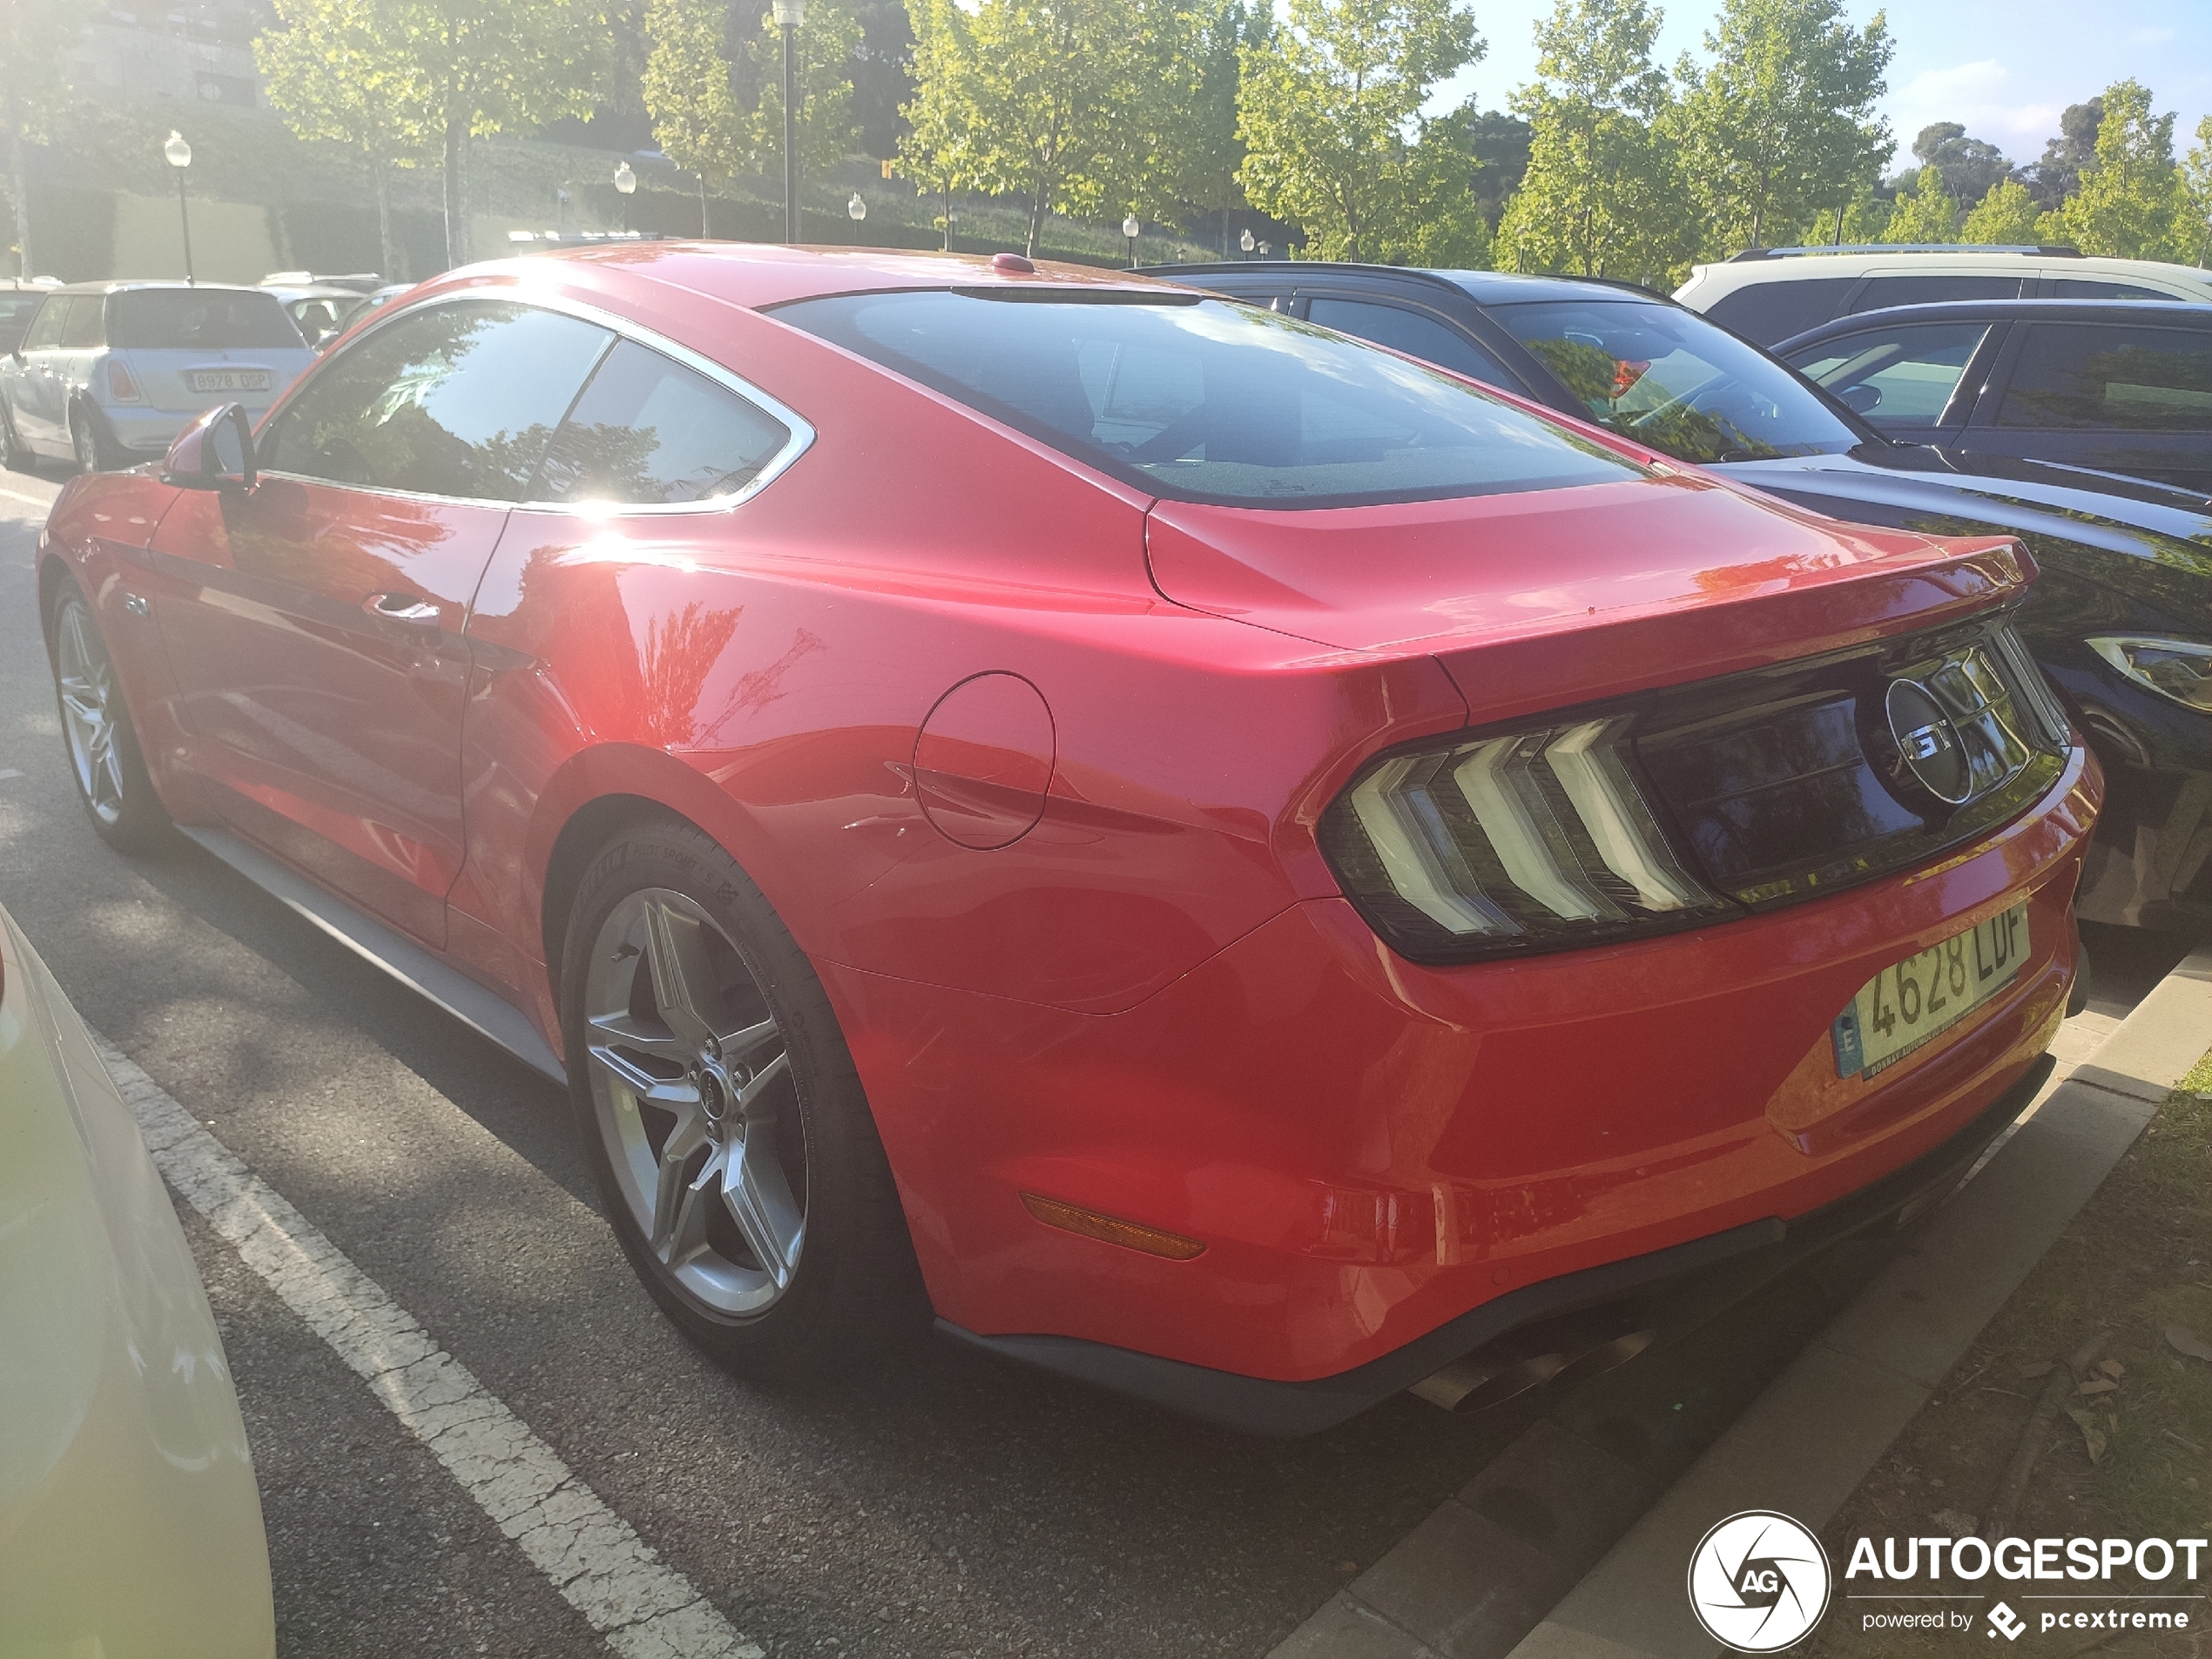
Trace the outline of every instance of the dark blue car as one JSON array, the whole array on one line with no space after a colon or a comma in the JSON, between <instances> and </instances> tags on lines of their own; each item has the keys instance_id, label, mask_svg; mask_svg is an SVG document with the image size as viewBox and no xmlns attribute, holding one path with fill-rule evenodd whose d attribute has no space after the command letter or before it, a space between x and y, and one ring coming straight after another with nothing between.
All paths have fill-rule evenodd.
<instances>
[{"instance_id":1,"label":"dark blue car","mask_svg":"<svg viewBox=\"0 0 2212 1659\"><path fill-rule=\"evenodd\" d=\"M2147 478L2205 494L2212 491L2212 304L2013 300L1951 302L1897 307L1840 319L1783 341L1773 353L1848 405L1894 442L2055 462Z\"/></svg>"},{"instance_id":2,"label":"dark blue car","mask_svg":"<svg viewBox=\"0 0 2212 1659\"><path fill-rule=\"evenodd\" d=\"M1493 273L1433 272L1305 261L1160 267L1152 273L1249 300L1485 381L1836 518L1942 534L2012 533L2029 546L2043 572L2018 621L2102 762L2109 791L2077 907L2085 919L2193 932L2212 927L2212 504L2201 494L2033 461L1891 441L1843 404L1734 334L1671 300L1629 285ZM2212 307L2127 306L2143 318L2170 310L2212 316ZM1858 315L1836 327L1856 330L1873 319Z\"/></svg>"}]
</instances>

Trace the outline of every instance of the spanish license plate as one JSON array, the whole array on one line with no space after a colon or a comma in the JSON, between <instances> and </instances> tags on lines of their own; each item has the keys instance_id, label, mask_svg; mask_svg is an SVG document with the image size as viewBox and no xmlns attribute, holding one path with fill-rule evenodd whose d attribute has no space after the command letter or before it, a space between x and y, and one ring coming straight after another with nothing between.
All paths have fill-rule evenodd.
<instances>
[{"instance_id":1,"label":"spanish license plate","mask_svg":"<svg viewBox=\"0 0 2212 1659\"><path fill-rule=\"evenodd\" d=\"M212 394L268 390L271 383L271 372L265 368L226 368L189 371L187 378L194 393Z\"/></svg>"},{"instance_id":2,"label":"spanish license plate","mask_svg":"<svg viewBox=\"0 0 2212 1659\"><path fill-rule=\"evenodd\" d=\"M1831 1034L1838 1076L1871 1077L1899 1061L1986 1003L2015 979L2030 950L2026 901L1883 970L1860 988L1851 1005L1834 1020Z\"/></svg>"}]
</instances>

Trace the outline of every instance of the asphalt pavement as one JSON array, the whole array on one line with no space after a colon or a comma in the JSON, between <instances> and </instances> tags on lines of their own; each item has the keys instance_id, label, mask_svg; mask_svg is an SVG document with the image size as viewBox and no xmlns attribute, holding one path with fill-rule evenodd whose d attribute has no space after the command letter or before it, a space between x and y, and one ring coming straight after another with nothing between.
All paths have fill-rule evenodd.
<instances>
[{"instance_id":1,"label":"asphalt pavement","mask_svg":"<svg viewBox=\"0 0 2212 1659\"><path fill-rule=\"evenodd\" d=\"M0 895L86 1020L413 1318L748 1642L772 1655L1111 1655L1122 1659L1266 1651L1458 1491L1541 1414L1577 1410L1601 1433L1686 1462L1818 1327L1837 1291L1804 1286L1693 1344L1635 1362L1575 1396L1459 1419L1403 1396L1323 1435L1285 1444L1228 1436L927 1339L819 1390L777 1394L731 1378L689 1347L654 1310L603 1224L561 1093L181 839L156 856L126 860L91 833L67 777L36 610L33 545L57 477L0 475ZM297 1656L594 1655L608 1650L571 1601L334 1350L191 1207L179 1204L239 1385L267 1520L282 1653ZM2125 935L2101 948L2120 991L2156 981L2163 943Z\"/></svg>"}]
</instances>

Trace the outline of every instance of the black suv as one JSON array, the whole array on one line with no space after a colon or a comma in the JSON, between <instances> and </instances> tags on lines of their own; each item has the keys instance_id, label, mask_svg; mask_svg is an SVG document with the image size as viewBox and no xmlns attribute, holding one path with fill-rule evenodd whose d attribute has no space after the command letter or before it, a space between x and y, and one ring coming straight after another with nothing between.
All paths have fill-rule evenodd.
<instances>
[{"instance_id":1,"label":"black suv","mask_svg":"<svg viewBox=\"0 0 2212 1659\"><path fill-rule=\"evenodd\" d=\"M1773 353L1848 404L1892 440L2064 463L2148 478L2202 493L2212 492L2212 303L2015 300L1959 301L1895 307L1834 320L1778 344Z\"/></svg>"},{"instance_id":2,"label":"black suv","mask_svg":"<svg viewBox=\"0 0 2212 1659\"><path fill-rule=\"evenodd\" d=\"M1157 266L1150 274L1237 297L1433 362L1835 518L1939 534L2013 534L2029 547L2043 570L2020 617L2021 628L2101 758L2108 779L2107 802L2080 888L2080 914L2091 920L2195 932L2212 926L2212 502L2163 486L2033 462L1890 442L1843 403L1718 325L1669 300L1629 284L1481 272L1438 272L1310 261Z\"/></svg>"}]
</instances>

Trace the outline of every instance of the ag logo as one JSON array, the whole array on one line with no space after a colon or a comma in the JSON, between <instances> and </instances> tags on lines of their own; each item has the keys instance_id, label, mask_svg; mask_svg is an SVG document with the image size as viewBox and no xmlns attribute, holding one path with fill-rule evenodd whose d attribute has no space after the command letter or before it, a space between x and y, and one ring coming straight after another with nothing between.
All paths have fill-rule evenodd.
<instances>
[{"instance_id":1,"label":"ag logo","mask_svg":"<svg viewBox=\"0 0 2212 1659\"><path fill-rule=\"evenodd\" d=\"M1693 1554L1687 1582L1692 1611L1708 1634L1734 1651L1759 1654L1778 1651L1798 1641L1818 1622L1830 1600L1832 1576L1825 1554L1815 1535L1794 1520L1773 1512L1749 1511L1727 1518L1707 1533Z\"/></svg>"}]
</instances>

